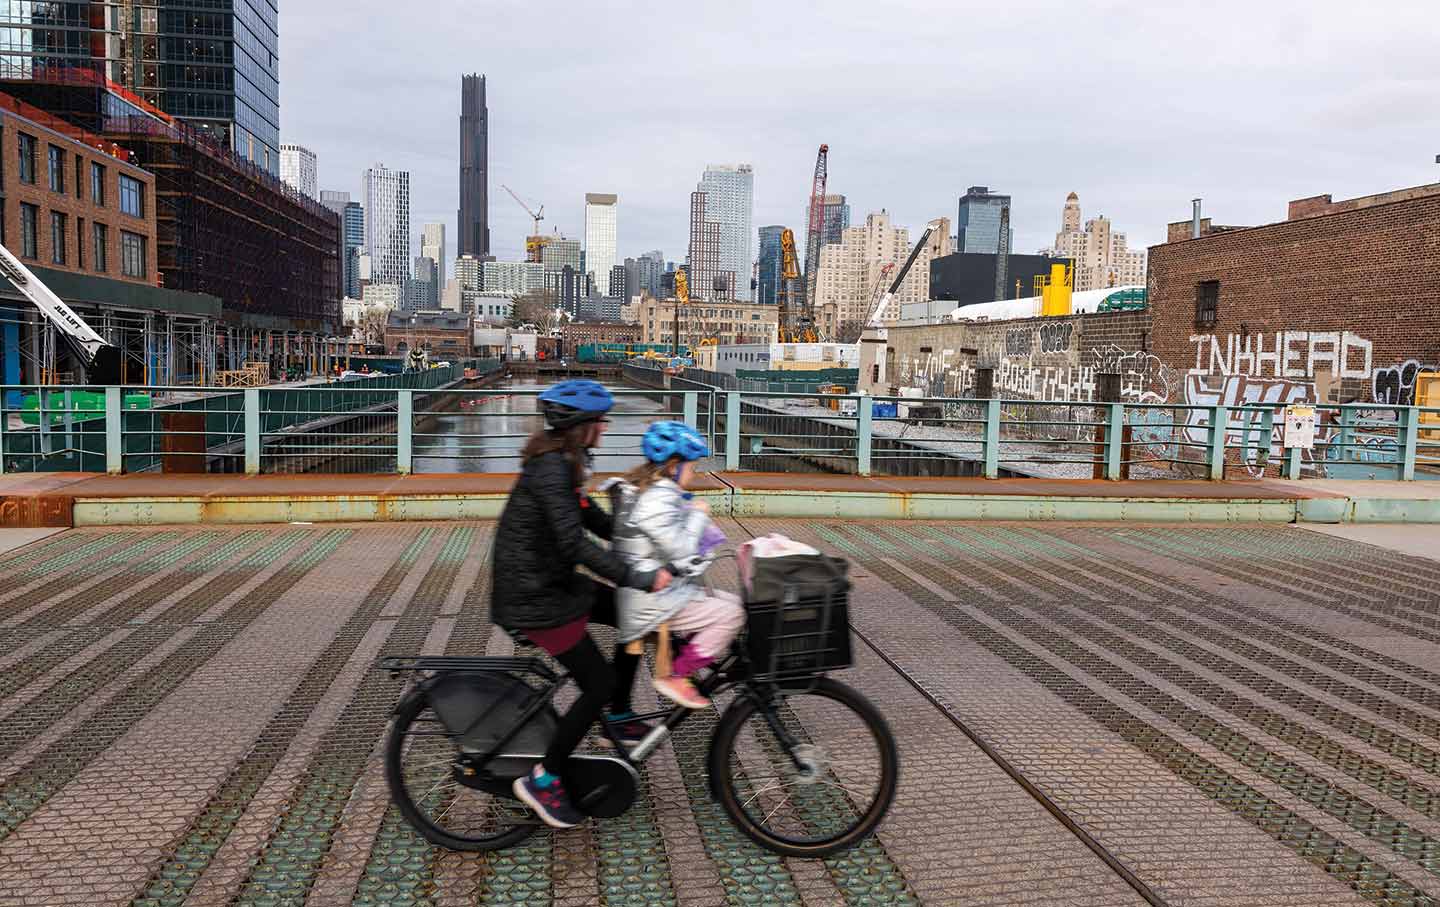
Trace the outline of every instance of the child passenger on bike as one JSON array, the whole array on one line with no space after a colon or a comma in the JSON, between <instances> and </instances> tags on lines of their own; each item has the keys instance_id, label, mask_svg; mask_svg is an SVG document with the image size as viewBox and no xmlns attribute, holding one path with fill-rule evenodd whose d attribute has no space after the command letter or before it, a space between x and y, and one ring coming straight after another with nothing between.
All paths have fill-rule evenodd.
<instances>
[{"instance_id":1,"label":"child passenger on bike","mask_svg":"<svg viewBox=\"0 0 1440 907\"><path fill-rule=\"evenodd\" d=\"M690 678L725 653L746 619L738 596L724 592L708 592L697 578L706 557L726 539L711 519L707 504L686 490L694 476L695 462L711 453L703 437L684 422L654 422L643 436L642 447L646 462L632 470L618 486L614 548L633 570L645 572L676 564L677 578L664 589L647 591L634 587L619 591L621 643L642 637L667 621L671 631L690 638L673 662L671 675L654 679L655 690L673 702L691 709L706 708L711 702L699 693ZM686 573L687 564L696 568L694 573Z\"/></svg>"},{"instance_id":2,"label":"child passenger on bike","mask_svg":"<svg viewBox=\"0 0 1440 907\"><path fill-rule=\"evenodd\" d=\"M569 828L585 819L572 804L559 777L569 757L609 701L612 721L631 716L630 696L639 658L616 647L613 669L586 631L587 622L617 625L615 589L580 574L577 565L619 586L660 592L673 578L663 566L631 565L587 536L587 531L605 540L612 536L612 520L583 490L590 473L590 449L599 445L614 398L595 381L571 380L550 387L538 397L547 427L531 435L522 451L523 469L507 501L496 530L493 553L492 620L502 628L518 632L551 655L573 676L581 694L561 719L543 761L514 783L515 794L552 827ZM651 729L645 723L621 721L611 727L624 742L638 740Z\"/></svg>"}]
</instances>

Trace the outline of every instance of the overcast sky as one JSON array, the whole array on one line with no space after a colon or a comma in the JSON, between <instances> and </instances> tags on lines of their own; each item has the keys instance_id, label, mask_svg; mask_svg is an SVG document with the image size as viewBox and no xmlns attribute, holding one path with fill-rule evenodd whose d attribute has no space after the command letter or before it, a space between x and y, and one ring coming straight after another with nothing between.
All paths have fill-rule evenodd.
<instances>
[{"instance_id":1,"label":"overcast sky","mask_svg":"<svg viewBox=\"0 0 1440 907\"><path fill-rule=\"evenodd\" d=\"M1440 180L1440 63L1436 63L1440 19L1431 0L1209 0L1067 0L942 0L661 2L438 0L286 0L280 5L282 139L317 151L321 187L360 194L362 170L376 161L411 172L413 234L427 221L444 222L452 262L457 211L460 75L474 70L488 76L491 243L498 258L520 259L530 219L500 186L506 183L533 205L545 204L545 230L582 238L584 192L619 193L618 250L622 258L655 248L681 262L687 239L688 197L706 163L750 162L755 168L754 225L781 223L801 231L817 145L829 143L830 191L847 195L854 223L882 207L913 231L931 217L955 215L957 198L972 184L1012 194L1016 252L1033 252L1053 240L1066 193L1077 191L1086 218L1103 213L1138 246L1161 241L1165 222L1188 218L1195 195L1219 224L1254 224L1283 219L1288 199L1329 192L1340 198Z\"/></svg>"}]
</instances>

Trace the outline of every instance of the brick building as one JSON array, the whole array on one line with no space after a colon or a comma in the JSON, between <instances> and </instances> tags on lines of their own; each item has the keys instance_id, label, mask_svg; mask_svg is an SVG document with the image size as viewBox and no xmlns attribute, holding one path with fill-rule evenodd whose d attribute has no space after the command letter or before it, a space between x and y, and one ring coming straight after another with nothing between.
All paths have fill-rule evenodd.
<instances>
[{"instance_id":1,"label":"brick building","mask_svg":"<svg viewBox=\"0 0 1440 907\"><path fill-rule=\"evenodd\" d=\"M452 361L473 355L474 332L470 316L446 311L391 311L385 328L384 345L388 353L400 355L417 346L429 351L431 361Z\"/></svg>"},{"instance_id":2,"label":"brick building","mask_svg":"<svg viewBox=\"0 0 1440 907\"><path fill-rule=\"evenodd\" d=\"M156 224L153 175L129 162L129 151L0 93L0 241L24 262L55 270L95 275L154 286L158 283L155 262Z\"/></svg>"},{"instance_id":3,"label":"brick building","mask_svg":"<svg viewBox=\"0 0 1440 907\"><path fill-rule=\"evenodd\" d=\"M777 306L752 303L694 301L689 306L681 306L679 324L681 344L694 347L703 337L716 337L721 344L769 343L775 340L777 328ZM675 330L676 301L644 298L640 302L622 307L622 320L639 326L643 343L673 343ZM833 323L834 306L824 311L817 311L817 321L827 317Z\"/></svg>"},{"instance_id":4,"label":"brick building","mask_svg":"<svg viewBox=\"0 0 1440 907\"><path fill-rule=\"evenodd\" d=\"M0 281L0 384L31 383L54 379L108 383L167 385L206 382L215 367L215 331L220 315L220 300L212 296L159 288L156 187L153 175L133 163L131 150L0 92L0 241L113 346L88 368L74 356L53 325L7 281Z\"/></svg>"},{"instance_id":5,"label":"brick building","mask_svg":"<svg viewBox=\"0 0 1440 907\"><path fill-rule=\"evenodd\" d=\"M1228 228L1152 247L1148 296L1153 307L1152 352L1186 379L1182 402L1290 401L1411 403L1414 373L1440 363L1440 183L1336 202L1326 195L1290 202L1287 221L1247 228Z\"/></svg>"},{"instance_id":6,"label":"brick building","mask_svg":"<svg viewBox=\"0 0 1440 907\"><path fill-rule=\"evenodd\" d=\"M561 337L563 349L566 354L572 354L580 345L596 343L639 343L643 334L639 325L612 321L570 321L561 326Z\"/></svg>"}]
</instances>

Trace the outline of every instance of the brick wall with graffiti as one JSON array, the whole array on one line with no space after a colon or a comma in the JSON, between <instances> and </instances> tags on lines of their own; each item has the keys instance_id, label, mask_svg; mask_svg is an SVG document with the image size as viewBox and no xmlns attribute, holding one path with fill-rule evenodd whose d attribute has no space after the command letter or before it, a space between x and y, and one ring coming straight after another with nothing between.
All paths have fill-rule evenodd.
<instances>
[{"instance_id":1,"label":"brick wall with graffiti","mask_svg":"<svg viewBox=\"0 0 1440 907\"><path fill-rule=\"evenodd\" d=\"M1182 384L1175 401L1194 405L1316 403L1370 407L1342 412L1322 409L1316 450L1304 460L1306 470L1332 476L1376 474L1370 466L1394 461L1396 412L1386 407L1415 404L1416 377L1427 371L1440 371L1440 275L1435 252L1440 249L1440 192L1400 194L1395 202L1288 221L1163 244L1150 249L1149 298L1153 312L1151 346L1155 355L1180 376ZM1248 450L1241 460L1256 473L1263 458ZM1201 292L1214 300L1213 311L1202 311ZM1271 460L1280 453L1278 427ZM1231 429L1238 438L1248 427L1242 424Z\"/></svg>"}]
</instances>

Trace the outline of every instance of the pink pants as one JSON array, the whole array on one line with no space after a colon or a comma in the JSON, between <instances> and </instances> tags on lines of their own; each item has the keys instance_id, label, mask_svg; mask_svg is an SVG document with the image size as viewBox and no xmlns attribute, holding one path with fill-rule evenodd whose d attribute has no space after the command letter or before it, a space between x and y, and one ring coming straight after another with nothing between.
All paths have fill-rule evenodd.
<instances>
[{"instance_id":1,"label":"pink pants","mask_svg":"<svg viewBox=\"0 0 1440 907\"><path fill-rule=\"evenodd\" d=\"M738 596L730 592L716 591L709 596L698 600L684 607L667 620L672 632L690 636L688 646L707 659L713 659L725 653L745 621L745 612Z\"/></svg>"}]
</instances>

